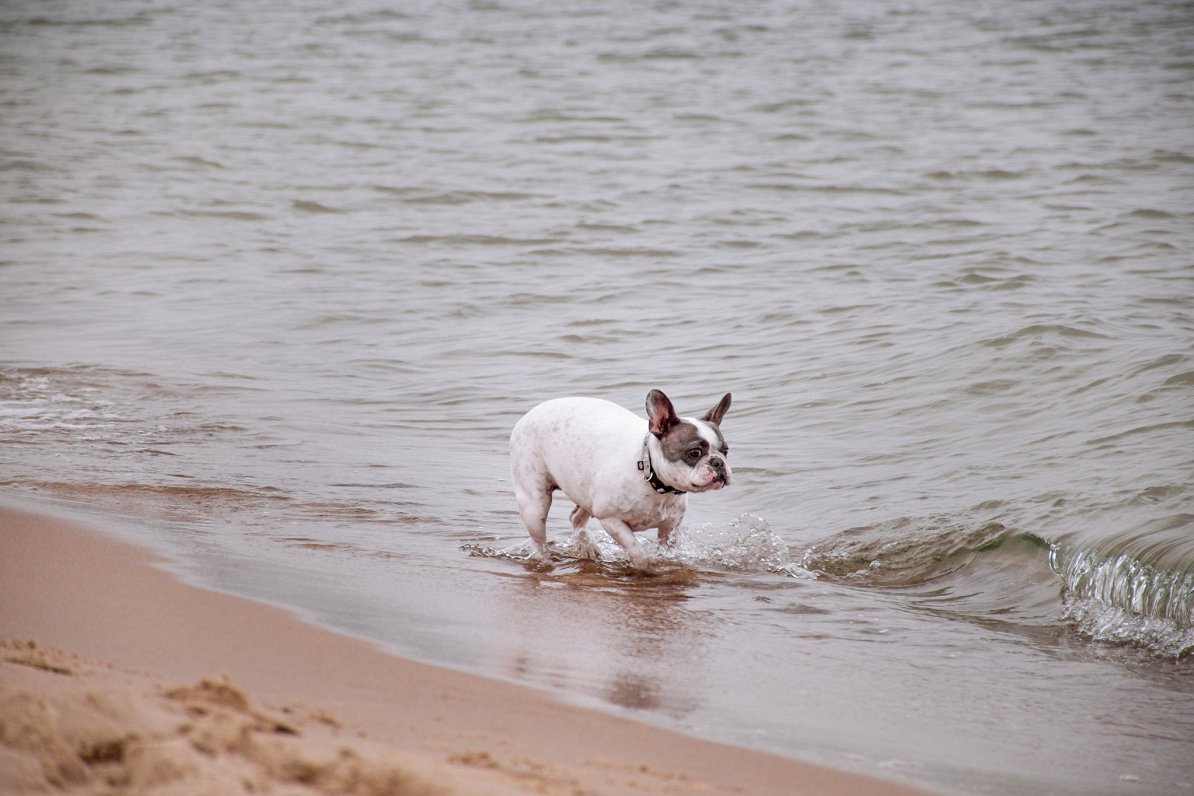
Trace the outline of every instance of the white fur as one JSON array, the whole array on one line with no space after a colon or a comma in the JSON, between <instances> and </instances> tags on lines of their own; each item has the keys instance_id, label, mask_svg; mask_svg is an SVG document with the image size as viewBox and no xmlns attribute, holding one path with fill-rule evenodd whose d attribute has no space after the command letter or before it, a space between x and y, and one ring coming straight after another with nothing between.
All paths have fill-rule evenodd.
<instances>
[{"instance_id":1,"label":"white fur","mask_svg":"<svg viewBox=\"0 0 1194 796\"><path fill-rule=\"evenodd\" d=\"M705 461L695 468L665 459L659 438L648 434L647 420L613 403L599 399L574 397L550 400L532 409L515 425L510 438L512 484L515 496L540 560L547 562L546 521L552 499L552 485L558 486L577 506L570 517L582 549L589 546L584 526L591 516L625 549L636 569L647 569L647 555L633 533L657 527L659 542L665 545L685 514L687 496L678 493L658 494L650 486L637 466L642 456L643 441L646 436L656 473L668 484L685 491L705 491L725 484ZM697 426L699 435L716 451L717 435L706 422L692 418L680 418Z\"/></svg>"}]
</instances>

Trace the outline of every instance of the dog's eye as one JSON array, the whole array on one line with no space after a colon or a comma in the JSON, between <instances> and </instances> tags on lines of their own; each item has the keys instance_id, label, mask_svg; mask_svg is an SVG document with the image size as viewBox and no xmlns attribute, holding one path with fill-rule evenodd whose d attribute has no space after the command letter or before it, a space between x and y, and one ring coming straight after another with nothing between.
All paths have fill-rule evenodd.
<instances>
[{"instance_id":1,"label":"dog's eye","mask_svg":"<svg viewBox=\"0 0 1194 796\"><path fill-rule=\"evenodd\" d=\"M689 458L694 459L698 459L704 454L700 448L693 448L688 451Z\"/></svg>"}]
</instances>

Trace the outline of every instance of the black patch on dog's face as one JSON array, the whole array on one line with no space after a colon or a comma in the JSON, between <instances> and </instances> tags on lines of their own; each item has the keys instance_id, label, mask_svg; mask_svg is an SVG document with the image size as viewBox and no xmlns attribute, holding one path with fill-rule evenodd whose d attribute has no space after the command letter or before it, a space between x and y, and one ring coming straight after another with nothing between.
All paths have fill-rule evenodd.
<instances>
[{"instance_id":1,"label":"black patch on dog's face","mask_svg":"<svg viewBox=\"0 0 1194 796\"><path fill-rule=\"evenodd\" d=\"M661 438L661 447L668 461L682 463L694 468L710 451L710 444L695 423L687 421L679 421ZM718 427L710 423L708 427L713 430L718 442L718 451L724 454L727 450L724 440Z\"/></svg>"}]
</instances>

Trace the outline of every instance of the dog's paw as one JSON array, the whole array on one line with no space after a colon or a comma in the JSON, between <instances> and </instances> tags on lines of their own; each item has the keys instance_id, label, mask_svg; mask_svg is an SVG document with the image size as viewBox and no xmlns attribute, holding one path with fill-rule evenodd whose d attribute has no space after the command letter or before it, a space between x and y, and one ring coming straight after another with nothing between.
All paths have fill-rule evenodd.
<instances>
[{"instance_id":1,"label":"dog's paw","mask_svg":"<svg viewBox=\"0 0 1194 796\"><path fill-rule=\"evenodd\" d=\"M655 574L655 569L652 565L650 558L643 551L638 555L631 555L629 565L630 568L634 573L643 575L650 576Z\"/></svg>"},{"instance_id":2,"label":"dog's paw","mask_svg":"<svg viewBox=\"0 0 1194 796\"><path fill-rule=\"evenodd\" d=\"M552 571L555 559L548 544L543 546L534 548L530 551L525 560L527 565L531 568L537 571Z\"/></svg>"},{"instance_id":3,"label":"dog's paw","mask_svg":"<svg viewBox=\"0 0 1194 796\"><path fill-rule=\"evenodd\" d=\"M601 561L601 555L600 548L587 533L582 532L575 535L572 540L572 546L576 558L584 560Z\"/></svg>"}]
</instances>

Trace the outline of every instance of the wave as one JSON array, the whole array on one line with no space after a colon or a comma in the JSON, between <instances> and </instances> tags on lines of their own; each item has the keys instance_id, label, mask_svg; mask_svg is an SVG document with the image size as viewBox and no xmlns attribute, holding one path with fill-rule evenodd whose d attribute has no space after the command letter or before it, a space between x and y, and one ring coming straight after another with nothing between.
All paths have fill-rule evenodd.
<instances>
[{"instance_id":1,"label":"wave","mask_svg":"<svg viewBox=\"0 0 1194 796\"><path fill-rule=\"evenodd\" d=\"M235 511L253 511L269 505L290 503L294 499L279 488L270 486L235 487L209 483L197 484L159 484L128 482L114 483L79 482L21 479L0 480L0 487L9 487L31 492L47 494L63 500L84 499L87 503L110 508L131 508L142 513L155 513L154 509L169 509L187 519L197 520L205 518L210 522L215 515L224 516ZM197 508L203 509L199 514L184 510Z\"/></svg>"},{"instance_id":2,"label":"wave","mask_svg":"<svg viewBox=\"0 0 1194 796\"><path fill-rule=\"evenodd\" d=\"M1133 645L1158 656L1181 658L1194 653L1194 567L1180 546L1164 540L1174 537L1155 528L1146 533L1120 536L1117 541L1079 543L1047 540L1042 536L989 522L968 527L964 521L937 518L902 518L872 526L849 529L810 546L799 559L800 566L816 576L859 586L903 592L915 608L962 616L977 621L1074 630L1093 641Z\"/></svg>"},{"instance_id":3,"label":"wave","mask_svg":"<svg viewBox=\"0 0 1194 796\"><path fill-rule=\"evenodd\" d=\"M1047 564L1048 542L1036 534L1023 532L994 521L968 523L959 518L933 517L913 518L903 517L871 526L852 528L810 545L798 559L801 565L816 576L852 587L879 590L906 609L947 619L966 621L1047 643L1063 620L1056 577Z\"/></svg>"},{"instance_id":4,"label":"wave","mask_svg":"<svg viewBox=\"0 0 1194 796\"><path fill-rule=\"evenodd\" d=\"M986 523L976 528L967 528L963 523L942 518L912 518L902 517L884 523L848 529L808 547L802 555L801 565L818 575L863 585L886 587L909 587L922 585L969 565L980 554L997 548L1015 534L999 522Z\"/></svg>"},{"instance_id":5,"label":"wave","mask_svg":"<svg viewBox=\"0 0 1194 796\"><path fill-rule=\"evenodd\" d=\"M1055 544L1050 547L1049 566L1063 579L1065 615L1080 632L1098 641L1139 645L1161 656L1180 658L1194 653L1194 568L1186 567L1167 568L1148 563L1132 553L1102 550L1098 548Z\"/></svg>"}]
</instances>

